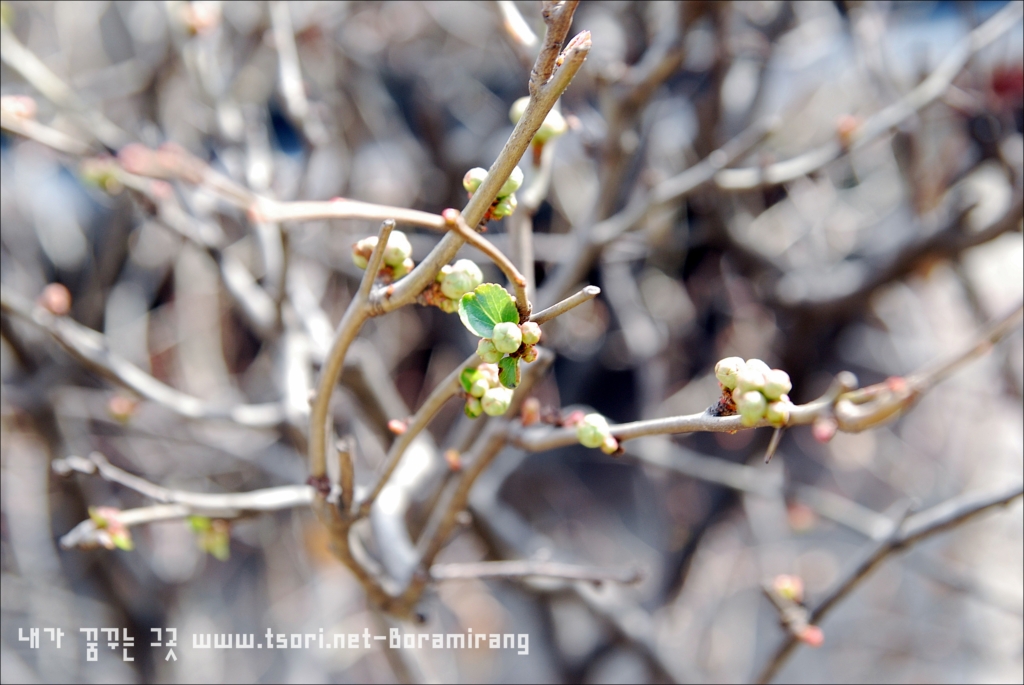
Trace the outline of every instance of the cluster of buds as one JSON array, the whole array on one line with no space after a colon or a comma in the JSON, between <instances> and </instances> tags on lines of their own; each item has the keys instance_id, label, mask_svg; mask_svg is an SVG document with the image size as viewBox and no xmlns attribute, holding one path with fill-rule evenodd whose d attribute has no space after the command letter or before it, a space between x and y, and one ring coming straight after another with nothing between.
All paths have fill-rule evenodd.
<instances>
[{"instance_id":1,"label":"cluster of buds","mask_svg":"<svg viewBox=\"0 0 1024 685\"><path fill-rule=\"evenodd\" d=\"M550 110L531 142L534 156L534 166L539 165L540 159L544 144L550 140L564 134L568 129L568 125L564 117L557 110ZM513 124L517 124L525 112L530 100L528 95L515 101L510 109L509 116Z\"/></svg>"},{"instance_id":2,"label":"cluster of buds","mask_svg":"<svg viewBox=\"0 0 1024 685\"><path fill-rule=\"evenodd\" d=\"M512 171L509 177L498 192L494 201L484 217L485 221L492 219L501 219L512 214L517 206L515 191L521 187L524 177L522 170L517 166ZM476 167L467 171L463 179L463 185L470 198L488 178L488 171L480 167Z\"/></svg>"},{"instance_id":3,"label":"cluster of buds","mask_svg":"<svg viewBox=\"0 0 1024 685\"><path fill-rule=\"evenodd\" d=\"M789 421L790 413L793 407L788 394L792 388L791 380L786 372L778 369L772 369L760 359L744 360L738 357L730 357L720 360L715 367L715 373L724 390L729 391L744 426L754 426L763 418L775 426L783 426Z\"/></svg>"},{"instance_id":4,"label":"cluster of buds","mask_svg":"<svg viewBox=\"0 0 1024 685\"><path fill-rule=\"evenodd\" d=\"M472 261L468 259L460 259L453 264L443 266L436 277L435 284L424 295L425 303L432 304L447 313L457 313L459 301L464 294L471 292L483 282L483 274L479 267Z\"/></svg>"},{"instance_id":5,"label":"cluster of buds","mask_svg":"<svg viewBox=\"0 0 1024 685\"><path fill-rule=\"evenodd\" d=\"M483 338L478 342L477 353L485 362L493 364L499 361L505 355L518 355L524 362L529 363L537 359L538 353L535 346L541 339L541 329L537 323L528 321L522 324L517 324L510 322L503 322L494 326L493 336L489 338Z\"/></svg>"},{"instance_id":6,"label":"cluster of buds","mask_svg":"<svg viewBox=\"0 0 1024 685\"><path fill-rule=\"evenodd\" d=\"M577 438L581 445L590 448L600 448L602 452L612 455L620 450L619 442L611 435L610 427L605 417L597 413L591 413L583 416L575 423Z\"/></svg>"},{"instance_id":7,"label":"cluster of buds","mask_svg":"<svg viewBox=\"0 0 1024 685\"><path fill-rule=\"evenodd\" d=\"M493 363L483 363L476 368L466 369L460 374L460 382L465 392L466 402L464 410L466 415L471 418L476 418L485 413L490 416L501 416L508 410L513 396L513 390L505 387L500 383L498 366Z\"/></svg>"},{"instance_id":8,"label":"cluster of buds","mask_svg":"<svg viewBox=\"0 0 1024 685\"><path fill-rule=\"evenodd\" d=\"M411 257L412 253L412 247L406 235L402 232L397 230L391 232L383 254L383 265L380 270L380 275L391 281L395 281L407 275L416 266ZM358 241L352 248L352 256L354 264L361 269L366 269L370 258L378 242L377 236L371 236Z\"/></svg>"}]
</instances>

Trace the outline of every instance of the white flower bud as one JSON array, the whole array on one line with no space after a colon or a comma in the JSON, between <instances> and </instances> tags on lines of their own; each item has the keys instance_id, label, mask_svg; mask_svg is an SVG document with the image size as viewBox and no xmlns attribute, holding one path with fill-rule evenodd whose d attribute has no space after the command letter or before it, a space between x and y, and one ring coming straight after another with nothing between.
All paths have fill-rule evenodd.
<instances>
[{"instance_id":1,"label":"white flower bud","mask_svg":"<svg viewBox=\"0 0 1024 685\"><path fill-rule=\"evenodd\" d=\"M715 365L715 373L716 377L725 388L731 390L736 387L737 377L740 372L745 369L745 363L742 358L736 357L729 357L721 360Z\"/></svg>"},{"instance_id":2,"label":"white flower bud","mask_svg":"<svg viewBox=\"0 0 1024 685\"><path fill-rule=\"evenodd\" d=\"M473 194L486 179L488 175L487 170L479 167L475 167L466 172L463 179L463 185L466 191Z\"/></svg>"},{"instance_id":3,"label":"white flower bud","mask_svg":"<svg viewBox=\"0 0 1024 685\"><path fill-rule=\"evenodd\" d=\"M785 371L778 369L768 371L765 375L764 394L770 400L777 400L788 393L792 388L792 384L789 376Z\"/></svg>"},{"instance_id":4,"label":"white flower bud","mask_svg":"<svg viewBox=\"0 0 1024 685\"><path fill-rule=\"evenodd\" d=\"M767 402L763 394L757 390L743 392L735 399L738 410L741 416L741 421L744 426L753 426L764 416L767 406Z\"/></svg>"},{"instance_id":5,"label":"white flower bud","mask_svg":"<svg viewBox=\"0 0 1024 685\"><path fill-rule=\"evenodd\" d=\"M368 264L368 260L376 246L378 241L377 236L371 236L358 241L353 245L352 252L353 263L360 269L366 269Z\"/></svg>"},{"instance_id":6,"label":"white flower bud","mask_svg":"<svg viewBox=\"0 0 1024 685\"><path fill-rule=\"evenodd\" d=\"M513 168L513 169L509 177L502 186L497 195L497 197L502 198L509 196L521 187L524 179L524 175L521 169L517 166Z\"/></svg>"},{"instance_id":7,"label":"white flower bud","mask_svg":"<svg viewBox=\"0 0 1024 685\"><path fill-rule=\"evenodd\" d=\"M485 378L488 382L490 387L497 387L499 384L499 376L500 370L496 363L485 363L479 365L477 369L481 376Z\"/></svg>"},{"instance_id":8,"label":"white flower bud","mask_svg":"<svg viewBox=\"0 0 1024 685\"><path fill-rule=\"evenodd\" d=\"M750 391L761 391L764 386L764 374L753 369L748 365L737 374L735 392L744 393Z\"/></svg>"},{"instance_id":9,"label":"white flower bud","mask_svg":"<svg viewBox=\"0 0 1024 685\"><path fill-rule=\"evenodd\" d=\"M477 378L470 387L469 394L480 399L484 395L491 386L489 382L484 378Z\"/></svg>"},{"instance_id":10,"label":"white flower bud","mask_svg":"<svg viewBox=\"0 0 1024 685\"><path fill-rule=\"evenodd\" d=\"M412 247L406 235L400 231L392 231L384 251L383 260L386 265L393 267L398 267L411 257L412 251Z\"/></svg>"},{"instance_id":11,"label":"white flower bud","mask_svg":"<svg viewBox=\"0 0 1024 685\"><path fill-rule=\"evenodd\" d=\"M771 369L766 363L759 359L747 359L746 364L747 368L756 372L763 374L767 374Z\"/></svg>"},{"instance_id":12,"label":"white flower bud","mask_svg":"<svg viewBox=\"0 0 1024 685\"><path fill-rule=\"evenodd\" d=\"M567 123L563 116L557 111L551 110L545 118L534 138L534 142L544 143L553 138L563 135L568 129Z\"/></svg>"},{"instance_id":13,"label":"white flower bud","mask_svg":"<svg viewBox=\"0 0 1024 685\"><path fill-rule=\"evenodd\" d=\"M781 400L768 403L765 414L765 418L774 426L783 426L788 422L793 405L787 400Z\"/></svg>"},{"instance_id":14,"label":"white flower bud","mask_svg":"<svg viewBox=\"0 0 1024 685\"><path fill-rule=\"evenodd\" d=\"M602 415L596 413L586 414L576 427L577 438L582 445L589 448L598 448L604 443L606 438L611 437L610 432L610 428L607 421Z\"/></svg>"},{"instance_id":15,"label":"white flower bud","mask_svg":"<svg viewBox=\"0 0 1024 685\"><path fill-rule=\"evenodd\" d=\"M478 344L477 353L484 362L495 363L503 357L503 353L498 351L491 340L485 338L480 340Z\"/></svg>"},{"instance_id":16,"label":"white flower bud","mask_svg":"<svg viewBox=\"0 0 1024 685\"><path fill-rule=\"evenodd\" d=\"M452 269L452 265L443 265L435 277L436 283L443 283L444 277L451 273Z\"/></svg>"},{"instance_id":17,"label":"white flower bud","mask_svg":"<svg viewBox=\"0 0 1024 685\"><path fill-rule=\"evenodd\" d=\"M479 267L472 261L468 259L461 259L454 264L441 282L441 291L445 296L454 300L460 299L466 293L472 291L483 282L483 275Z\"/></svg>"},{"instance_id":18,"label":"white flower bud","mask_svg":"<svg viewBox=\"0 0 1024 685\"><path fill-rule=\"evenodd\" d=\"M528 321L520 326L522 334L522 340L524 344L531 345L537 344L540 340L541 336L541 329L538 323Z\"/></svg>"},{"instance_id":19,"label":"white flower bud","mask_svg":"<svg viewBox=\"0 0 1024 685\"><path fill-rule=\"evenodd\" d=\"M481 399L483 411L490 416L501 416L507 411L511 402L513 394L513 390L499 386L488 389Z\"/></svg>"},{"instance_id":20,"label":"white flower bud","mask_svg":"<svg viewBox=\"0 0 1024 685\"><path fill-rule=\"evenodd\" d=\"M509 116L512 123L515 124L521 119L529 103L530 97L527 95L516 100L510 109Z\"/></svg>"},{"instance_id":21,"label":"white flower bud","mask_svg":"<svg viewBox=\"0 0 1024 685\"><path fill-rule=\"evenodd\" d=\"M522 332L517 324L510 322L503 322L495 325L491 340L495 349L499 352L505 354L510 354L516 352L522 343Z\"/></svg>"},{"instance_id":22,"label":"white flower bud","mask_svg":"<svg viewBox=\"0 0 1024 685\"><path fill-rule=\"evenodd\" d=\"M605 438L600 447L602 452L610 455L615 453L619 447L618 441L612 436L608 434Z\"/></svg>"}]
</instances>

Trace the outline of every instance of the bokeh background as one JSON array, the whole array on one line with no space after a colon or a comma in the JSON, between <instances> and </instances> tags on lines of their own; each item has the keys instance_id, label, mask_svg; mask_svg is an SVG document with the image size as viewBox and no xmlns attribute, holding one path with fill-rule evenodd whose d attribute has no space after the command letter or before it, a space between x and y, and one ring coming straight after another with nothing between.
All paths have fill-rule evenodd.
<instances>
[{"instance_id":1,"label":"bokeh background","mask_svg":"<svg viewBox=\"0 0 1024 685\"><path fill-rule=\"evenodd\" d=\"M415 678L476 682L736 682L753 678L784 635L760 584L780 573L800 574L812 601L870 546L893 511L1021 479L1023 342L1019 331L924 397L909 415L883 428L818 444L807 428L788 431L771 465L762 464L769 431L692 435L613 458L579 447L534 454L507 449L475 486L471 521L441 555L448 562L532 556L614 567L637 563L647 574L635 587L451 580L427 592L424 632L529 632L530 656L483 650L423 653L418 675L386 651L192 651L190 633L383 632L359 586L326 549L327 535L308 509L234 521L227 562L206 555L182 520L135 528L135 551L61 549L58 541L96 505L136 508L146 500L98 477L53 475L52 460L99 449L114 463L159 484L191 491L232 492L306 481L306 460L290 433L184 419L144 401L126 423L110 415L117 387L84 369L37 329L5 314L2 343L2 682L389 682ZM545 342L558 358L534 394L548 407L590 407L618 422L703 411L719 394L711 367L722 356L758 357L791 373L797 403L813 399L845 368L868 384L918 369L969 345L984 322L1013 308L1021 300L1024 256L1019 209L1022 173L1022 34L1019 23L974 57L939 98L875 141L788 183L737 191L710 184L604 247L585 273L604 293L551 326ZM176 142L239 183L280 200L349 198L437 212L466 203L460 179L470 166L489 166L512 130L507 110L527 89L529 68L494 2L287 2L306 102L299 110L282 84L273 4L258 2L4 2L3 22L79 97L85 111L99 111L127 137L105 144ZM812 150L905 95L1002 3L802 2L687 3L582 2L570 33L592 31L591 55L560 103L571 129L555 147L550 191L533 216L538 287L573 255L572 231L614 213L756 123L779 114L781 126L738 166L764 165ZM75 159L5 130L0 140L3 289L33 299L52 281L71 290L73 319L104 334L111 349L173 387L216 402L266 402L280 398L274 341L253 328L226 294L212 256L157 223L126 193L106 194L83 178ZM1019 501L889 560L823 623L824 646L798 649L779 677L792 682L1020 682L1024 659L1024 525ZM375 320L362 333L369 381L389 388L397 416L408 414L476 345L455 316L414 305ZM289 284L313 295L335 325L362 275L349 258L352 242L378 230L370 221L315 221L286 226ZM232 241L227 250L271 289L258 235L244 214L221 205L204 189L177 184L190 216L218 224ZM336 421L359 441L359 482L367 482L389 443L379 417L348 388L337 406ZM35 97L40 123L91 141L81 116L40 96L4 54L1 93ZM635 108L622 105L629 74L668 45L679 47L679 61ZM79 627L124 626L137 638L133 664L103 649L97 663L86 663ZM455 445L466 433L458 402L451 402L429 428L439 447ZM968 237L1001 219L1017 203L1018 216L994 236L912 251L946 229ZM176 626L185 643L175 663L143 645L160 626ZM63 627L66 646L31 649L17 635L30 627ZM417 262L438 242L437 234L410 231ZM514 3L530 26L542 33L539 2ZM504 222L494 222L488 236L510 250ZM493 282L501 273L468 247ZM691 464L715 459L710 473Z\"/></svg>"}]
</instances>

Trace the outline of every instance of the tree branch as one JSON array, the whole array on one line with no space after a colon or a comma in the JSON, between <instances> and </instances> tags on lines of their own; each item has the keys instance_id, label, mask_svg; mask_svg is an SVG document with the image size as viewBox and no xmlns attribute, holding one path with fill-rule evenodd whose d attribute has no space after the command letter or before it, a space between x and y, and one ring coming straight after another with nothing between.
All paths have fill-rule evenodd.
<instances>
[{"instance_id":1,"label":"tree branch","mask_svg":"<svg viewBox=\"0 0 1024 685\"><path fill-rule=\"evenodd\" d=\"M552 578L573 581L587 581L597 583L609 581L625 584L634 584L643 579L643 573L636 567L623 570L618 570L562 563L530 560L516 560L469 563L445 564L434 564L430 569L431 579L435 581L476 578L480 579L495 578L506 578L511 579L537 577Z\"/></svg>"}]
</instances>

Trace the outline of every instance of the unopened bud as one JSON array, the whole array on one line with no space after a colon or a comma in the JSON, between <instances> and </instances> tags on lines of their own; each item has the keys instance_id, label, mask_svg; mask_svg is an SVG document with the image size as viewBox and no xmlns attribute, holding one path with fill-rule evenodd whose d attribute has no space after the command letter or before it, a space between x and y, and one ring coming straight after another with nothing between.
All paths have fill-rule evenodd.
<instances>
[{"instance_id":1,"label":"unopened bud","mask_svg":"<svg viewBox=\"0 0 1024 685\"><path fill-rule=\"evenodd\" d=\"M115 395L108 400L108 411L112 418L123 424L128 422L135 412L138 402L136 399L121 395Z\"/></svg>"},{"instance_id":2,"label":"unopened bud","mask_svg":"<svg viewBox=\"0 0 1024 685\"><path fill-rule=\"evenodd\" d=\"M514 192L506 197L500 199L492 211L492 216L496 219L500 219L510 215L514 212L517 206L517 199Z\"/></svg>"},{"instance_id":3,"label":"unopened bud","mask_svg":"<svg viewBox=\"0 0 1024 685\"><path fill-rule=\"evenodd\" d=\"M779 400L777 401L768 403L765 414L765 418L774 426L782 426L788 423L793 405L788 401Z\"/></svg>"},{"instance_id":4,"label":"unopened bud","mask_svg":"<svg viewBox=\"0 0 1024 685\"><path fill-rule=\"evenodd\" d=\"M447 297L453 300L458 300L466 293L472 291L483 282L482 270L470 259L459 259L450 269L441 281L441 291Z\"/></svg>"},{"instance_id":5,"label":"unopened bud","mask_svg":"<svg viewBox=\"0 0 1024 685\"><path fill-rule=\"evenodd\" d=\"M67 287L59 283L50 283L44 288L39 301L42 306L54 315L61 316L65 316L70 312L72 299L71 294Z\"/></svg>"},{"instance_id":6,"label":"unopened bud","mask_svg":"<svg viewBox=\"0 0 1024 685\"><path fill-rule=\"evenodd\" d=\"M778 369L773 369L765 373L764 393L768 400L778 400L783 396L790 392L792 385L789 375L785 371Z\"/></svg>"},{"instance_id":7,"label":"unopened bud","mask_svg":"<svg viewBox=\"0 0 1024 685\"><path fill-rule=\"evenodd\" d=\"M763 394L754 390L740 393L738 397L734 396L738 411L741 417L741 423L745 426L750 427L756 425L759 420L764 416L767 406L767 402Z\"/></svg>"},{"instance_id":8,"label":"unopened bud","mask_svg":"<svg viewBox=\"0 0 1024 685\"><path fill-rule=\"evenodd\" d=\"M618 451L619 447L618 441L613 436L609 435L604 438L600 448L603 453L611 455Z\"/></svg>"},{"instance_id":9,"label":"unopened bud","mask_svg":"<svg viewBox=\"0 0 1024 685\"><path fill-rule=\"evenodd\" d=\"M772 369L763 360L757 359L748 359L745 363L746 367L749 369L762 374L766 374Z\"/></svg>"},{"instance_id":10,"label":"unopened bud","mask_svg":"<svg viewBox=\"0 0 1024 685\"><path fill-rule=\"evenodd\" d=\"M496 363L485 363L478 366L477 370L481 377L485 378L491 387L495 387L499 385L500 370Z\"/></svg>"},{"instance_id":11,"label":"unopened bud","mask_svg":"<svg viewBox=\"0 0 1024 685\"><path fill-rule=\"evenodd\" d=\"M523 426L529 426L539 422L541 409L540 401L536 397L531 397L526 399L523 403L521 411L521 418Z\"/></svg>"},{"instance_id":12,"label":"unopened bud","mask_svg":"<svg viewBox=\"0 0 1024 685\"><path fill-rule=\"evenodd\" d=\"M458 311L458 301L446 298L439 298L437 305L440 309L446 313L454 313Z\"/></svg>"},{"instance_id":13,"label":"unopened bud","mask_svg":"<svg viewBox=\"0 0 1024 685\"><path fill-rule=\"evenodd\" d=\"M521 187L524 179L524 175L521 169L517 165L511 172L509 177L498 192L496 197L503 198L509 196Z\"/></svg>"},{"instance_id":14,"label":"unopened bud","mask_svg":"<svg viewBox=\"0 0 1024 685\"><path fill-rule=\"evenodd\" d=\"M544 143L553 138L561 136L568 130L568 126L564 117L557 111L551 110L546 117L533 139L535 143Z\"/></svg>"},{"instance_id":15,"label":"unopened bud","mask_svg":"<svg viewBox=\"0 0 1024 685\"><path fill-rule=\"evenodd\" d=\"M797 637L799 640L814 648L820 647L824 641L824 636L823 631L817 626L809 625L803 629Z\"/></svg>"},{"instance_id":16,"label":"unopened bud","mask_svg":"<svg viewBox=\"0 0 1024 685\"><path fill-rule=\"evenodd\" d=\"M803 602L804 590L804 585L800 576L781 574L774 578L772 585L775 592L779 595L794 602L799 603Z\"/></svg>"},{"instance_id":17,"label":"unopened bud","mask_svg":"<svg viewBox=\"0 0 1024 685\"><path fill-rule=\"evenodd\" d=\"M834 436L837 430L838 425L834 418L828 417L819 417L814 422L812 426L812 433L816 440L823 443L829 442Z\"/></svg>"},{"instance_id":18,"label":"unopened bud","mask_svg":"<svg viewBox=\"0 0 1024 685\"><path fill-rule=\"evenodd\" d=\"M480 399L492 385L484 378L477 378L470 387L469 394Z\"/></svg>"},{"instance_id":19,"label":"unopened bud","mask_svg":"<svg viewBox=\"0 0 1024 685\"><path fill-rule=\"evenodd\" d=\"M522 343L522 332L517 324L510 322L503 322L495 325L491 340L495 349L504 354L510 354L516 352Z\"/></svg>"},{"instance_id":20,"label":"unopened bud","mask_svg":"<svg viewBox=\"0 0 1024 685\"><path fill-rule=\"evenodd\" d=\"M525 96L516 100L510 109L509 116L512 123L515 124L519 122L525 112L530 100L529 96Z\"/></svg>"},{"instance_id":21,"label":"unopened bud","mask_svg":"<svg viewBox=\"0 0 1024 685\"><path fill-rule=\"evenodd\" d=\"M399 419L390 419L387 425L389 431L396 435L402 435L407 431L408 427L407 422Z\"/></svg>"},{"instance_id":22,"label":"unopened bud","mask_svg":"<svg viewBox=\"0 0 1024 685\"><path fill-rule=\"evenodd\" d=\"M484 338L479 341L477 349L477 353L484 362L491 363L495 363L503 357L503 353L497 350L492 340L490 339Z\"/></svg>"},{"instance_id":23,"label":"unopened bud","mask_svg":"<svg viewBox=\"0 0 1024 685\"><path fill-rule=\"evenodd\" d=\"M460 454L457 450L449 449L444 452L445 460L450 470L454 472L462 471L462 463Z\"/></svg>"},{"instance_id":24,"label":"unopened bud","mask_svg":"<svg viewBox=\"0 0 1024 685\"><path fill-rule=\"evenodd\" d=\"M393 280L397 280L405 276L415 268L415 262L410 258L406 258L400 265L392 267L392 276Z\"/></svg>"},{"instance_id":25,"label":"unopened bud","mask_svg":"<svg viewBox=\"0 0 1024 685\"><path fill-rule=\"evenodd\" d=\"M715 374L720 383L727 389L731 390L736 387L738 374L747 367L743 359L739 357L729 357L721 360L715 365Z\"/></svg>"},{"instance_id":26,"label":"unopened bud","mask_svg":"<svg viewBox=\"0 0 1024 685\"><path fill-rule=\"evenodd\" d=\"M751 391L756 391L760 392L764 387L765 378L763 373L753 368L748 364L736 375L736 381L735 392L744 393Z\"/></svg>"},{"instance_id":27,"label":"unopened bud","mask_svg":"<svg viewBox=\"0 0 1024 685\"><path fill-rule=\"evenodd\" d=\"M531 345L526 345L522 351L521 358L524 363L531 363L538 358L539 354L535 346Z\"/></svg>"},{"instance_id":28,"label":"unopened bud","mask_svg":"<svg viewBox=\"0 0 1024 685\"><path fill-rule=\"evenodd\" d=\"M378 242L377 236L371 236L358 241L353 245L352 252L353 261L356 266L361 269L367 268L369 259Z\"/></svg>"},{"instance_id":29,"label":"unopened bud","mask_svg":"<svg viewBox=\"0 0 1024 685\"><path fill-rule=\"evenodd\" d=\"M470 193L474 193L486 179L488 175L487 170L479 167L475 167L466 172L463 179L463 185L466 191Z\"/></svg>"},{"instance_id":30,"label":"unopened bud","mask_svg":"<svg viewBox=\"0 0 1024 685\"><path fill-rule=\"evenodd\" d=\"M522 340L524 344L531 345L537 344L541 338L541 329L538 323L528 321L520 326L522 334Z\"/></svg>"},{"instance_id":31,"label":"unopened bud","mask_svg":"<svg viewBox=\"0 0 1024 685\"><path fill-rule=\"evenodd\" d=\"M387 265L393 267L400 267L412 254L412 247L405 233L396 230L391 232L383 256L383 262Z\"/></svg>"},{"instance_id":32,"label":"unopened bud","mask_svg":"<svg viewBox=\"0 0 1024 685\"><path fill-rule=\"evenodd\" d=\"M576 425L577 438L582 445L589 448L597 448L603 445L607 437L611 437L609 425L607 421L602 415L596 413L592 413L584 416L580 422Z\"/></svg>"},{"instance_id":33,"label":"unopened bud","mask_svg":"<svg viewBox=\"0 0 1024 685\"><path fill-rule=\"evenodd\" d=\"M507 411L511 402L513 394L513 390L499 386L488 390L480 400L483 408L484 412L490 416L501 416Z\"/></svg>"},{"instance_id":34,"label":"unopened bud","mask_svg":"<svg viewBox=\"0 0 1024 685\"><path fill-rule=\"evenodd\" d=\"M464 409L464 413L470 418L477 418L482 414L483 410L481 400L478 398L472 396L467 398Z\"/></svg>"}]
</instances>

